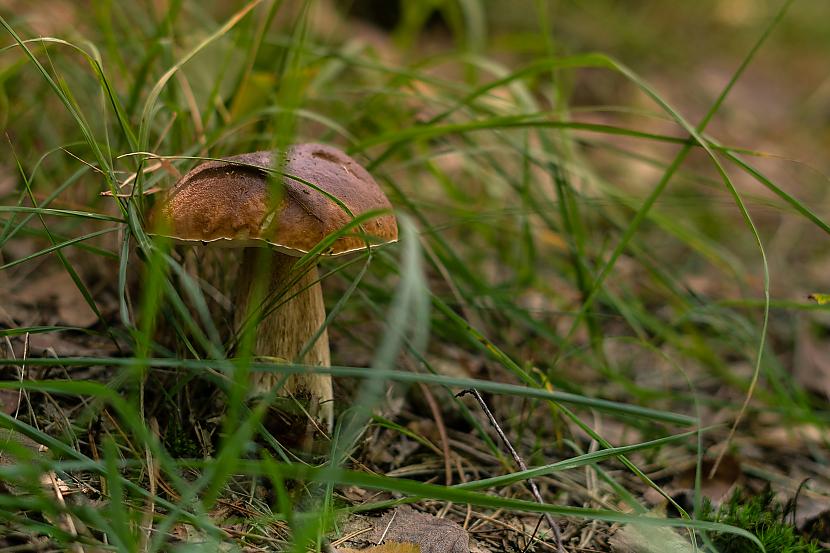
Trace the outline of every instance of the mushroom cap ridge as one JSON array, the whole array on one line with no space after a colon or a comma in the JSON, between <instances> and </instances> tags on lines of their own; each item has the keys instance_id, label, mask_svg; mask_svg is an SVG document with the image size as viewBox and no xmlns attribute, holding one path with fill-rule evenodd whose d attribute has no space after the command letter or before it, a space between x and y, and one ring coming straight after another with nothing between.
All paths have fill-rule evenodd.
<instances>
[{"instance_id":1,"label":"mushroom cap ridge","mask_svg":"<svg viewBox=\"0 0 830 553\"><path fill-rule=\"evenodd\" d=\"M274 166L274 152L260 151L203 163L191 170L174 185L163 202L155 207L151 215L151 226L159 233L184 243L211 243L225 247L262 246L270 245L287 254L300 256L314 248L324 237L343 228L353 219L341 206L313 187L287 176L283 178L283 197L277 206L269 206L270 187L267 170ZM299 144L289 148L283 172L311 183L340 200L355 216L372 210L391 209L391 204L369 173L354 160L337 148L320 144ZM362 230L376 239L373 244L397 241L397 224L393 214L384 214L361 223ZM338 238L324 254L337 255L366 248L366 241L359 236L348 235Z\"/></svg>"}]
</instances>

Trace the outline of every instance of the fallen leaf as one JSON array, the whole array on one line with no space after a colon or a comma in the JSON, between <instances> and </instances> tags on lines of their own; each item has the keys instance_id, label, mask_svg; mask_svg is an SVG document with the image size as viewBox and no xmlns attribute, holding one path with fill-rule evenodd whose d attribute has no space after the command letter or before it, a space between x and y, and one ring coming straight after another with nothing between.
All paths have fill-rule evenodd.
<instances>
[{"instance_id":1,"label":"fallen leaf","mask_svg":"<svg viewBox=\"0 0 830 553\"><path fill-rule=\"evenodd\" d=\"M691 544L673 529L668 527L648 524L627 524L615 533L609 540L612 550L617 553L689 553L694 551Z\"/></svg>"},{"instance_id":2,"label":"fallen leaf","mask_svg":"<svg viewBox=\"0 0 830 553\"><path fill-rule=\"evenodd\" d=\"M384 540L415 543L419 545L422 553L469 553L469 537L466 531L459 525L454 522L418 512L408 506L401 506L391 512L387 513L376 523L373 536L379 533L377 541L385 534Z\"/></svg>"},{"instance_id":3,"label":"fallen leaf","mask_svg":"<svg viewBox=\"0 0 830 553\"><path fill-rule=\"evenodd\" d=\"M375 547L385 545L390 543L416 545L420 553L470 553L470 538L466 531L457 523L415 511L409 506L400 506L394 510L386 512L382 517L355 517L347 523L345 531L349 531L348 526L354 526L357 536L345 545L353 551L366 551L366 547ZM385 553L398 550L379 550ZM371 525L371 531L362 530ZM342 548L338 551L350 551ZM408 552L413 550L402 549Z\"/></svg>"}]
</instances>

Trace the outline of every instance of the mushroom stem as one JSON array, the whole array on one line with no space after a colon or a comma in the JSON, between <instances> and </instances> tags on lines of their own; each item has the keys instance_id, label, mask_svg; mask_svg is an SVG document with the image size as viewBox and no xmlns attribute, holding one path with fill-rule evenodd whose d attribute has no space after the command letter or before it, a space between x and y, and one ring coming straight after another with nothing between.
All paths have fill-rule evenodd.
<instances>
[{"instance_id":1,"label":"mushroom stem","mask_svg":"<svg viewBox=\"0 0 830 553\"><path fill-rule=\"evenodd\" d=\"M325 309L316 264L300 274L294 269L298 258L262 248L245 248L240 269L238 294L235 317L235 328L239 331L256 306L248 307L254 290L254 278L267 278L264 297L276 298L277 306L260 321L256 331L252 354L256 356L276 357L291 362L320 366L330 366L330 354L328 336L325 329L303 358L299 357L303 348L325 322ZM290 396L301 402L310 414L322 422L329 431L333 424L333 395L331 377L327 375L304 373L287 376L279 395L285 397ZM266 394L283 379L280 373L259 372L251 374L251 395ZM264 260L266 255L271 257L267 275L258 274L257 267Z\"/></svg>"}]
</instances>

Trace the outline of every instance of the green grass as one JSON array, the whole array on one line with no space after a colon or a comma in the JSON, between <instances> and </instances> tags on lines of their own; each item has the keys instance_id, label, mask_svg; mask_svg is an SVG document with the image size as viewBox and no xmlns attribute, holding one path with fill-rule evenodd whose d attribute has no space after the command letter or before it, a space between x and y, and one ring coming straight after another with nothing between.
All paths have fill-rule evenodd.
<instances>
[{"instance_id":1,"label":"green grass","mask_svg":"<svg viewBox=\"0 0 830 553\"><path fill-rule=\"evenodd\" d=\"M631 62L603 53L569 53L565 32L541 0L530 7L532 26L501 38L516 45L507 59L487 45L488 1L435 2L447 23L445 45L420 55L402 49L427 31L428 13L409 7L379 54L356 34L319 27L311 2L254 1L228 10L183 0L163 12L131 3L99 2L54 36L39 36L23 13L1 13L7 47L0 55L0 104L7 112L8 142L0 170L16 182L12 192L0 192L0 273L11 303L21 284L45 271L65 271L98 322L86 329L50 319L2 326L0 338L18 349L33 336L105 344L84 354L0 354L1 390L21 390L26 399L16 416L0 413L0 425L9 431L0 449L0 532L22 542L43 534L56 549L78 544L129 551L167 551L185 526L208 549L243 541L292 551L319 550L349 514L403 503L471 505L475 512L552 513L566 524L631 522L685 528L701 552L731 535L763 550L758 525L747 524L736 508L722 516L691 512L678 519L652 518L642 494L650 487L672 499L648 474L678 451L701 464L705 448L728 445L757 414L774 414L778 425L828 425L827 404L808 394L789 374L792 320L819 307L773 294L780 270L768 247L776 228L766 210L822 241L830 228L802 189L768 176L770 154L749 138L740 144L722 143L708 130L777 32L791 32L788 1L742 34L731 73L697 119ZM231 326L236 257L229 251L177 247L147 232L147 215L162 188L200 161L298 141L333 142L364 162L394 203L402 235L398 245L321 262L329 331L335 338L334 367L312 369L332 374L338 385L338 425L331 439L311 452L292 452L262 423L277 392L250 406L245 401L249 371L300 372L310 368L250 358L254 326L236 337ZM445 422L494 463L463 457L467 470L444 483L442 470L429 478L389 478L371 452L382 433L419 444L416 459L440 459L441 444L416 429L418 385L425 385L440 403ZM470 386L486 393L508 436L534 467L519 473L474 405L454 395ZM575 95L585 74L614 85L628 106L582 105ZM76 491L60 503L51 489L33 484L52 473ZM385 496L356 503L346 500L347 487L387 492ZM545 505L528 500L527 478L546 483ZM703 294L689 284L688 275L703 275L717 291ZM701 413L730 412L729 425L708 426ZM709 25L707 8L690 16L691 25ZM387 413L389 387L405 407ZM628 433L624 444L605 434L609 425ZM312 263L335 235L299 263ZM228 505L245 505L245 515L227 515ZM641 51L634 37L619 31L632 51Z\"/></svg>"}]
</instances>

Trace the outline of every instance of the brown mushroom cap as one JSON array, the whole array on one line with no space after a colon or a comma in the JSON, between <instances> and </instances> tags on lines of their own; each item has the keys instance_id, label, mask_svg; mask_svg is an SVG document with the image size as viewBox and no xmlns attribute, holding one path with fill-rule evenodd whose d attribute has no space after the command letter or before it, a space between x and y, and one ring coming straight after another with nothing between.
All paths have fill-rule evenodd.
<instances>
[{"instance_id":1,"label":"brown mushroom cap","mask_svg":"<svg viewBox=\"0 0 830 553\"><path fill-rule=\"evenodd\" d=\"M345 227L353 218L348 212L326 195L301 181L306 181L340 200L355 217L368 211L384 209L391 210L391 204L369 173L348 155L336 148L320 144L299 144L289 148L284 169L283 196L278 205L272 206L269 200L271 187L267 170L274 166L274 152L262 151L229 157L224 161L212 161L197 166L178 181L161 204L155 207L151 216L151 226L158 233L186 243L197 242L234 247L263 245L270 244L284 253L299 256L313 249L324 237ZM360 223L364 233L375 238L369 242L375 244L396 241L398 233L395 217L391 214L385 214ZM361 230L355 226L353 233L338 238L324 255L337 255L365 248L367 243L362 237L353 235Z\"/></svg>"}]
</instances>

